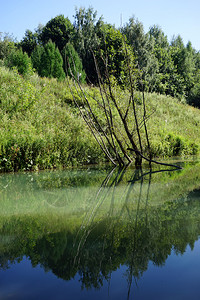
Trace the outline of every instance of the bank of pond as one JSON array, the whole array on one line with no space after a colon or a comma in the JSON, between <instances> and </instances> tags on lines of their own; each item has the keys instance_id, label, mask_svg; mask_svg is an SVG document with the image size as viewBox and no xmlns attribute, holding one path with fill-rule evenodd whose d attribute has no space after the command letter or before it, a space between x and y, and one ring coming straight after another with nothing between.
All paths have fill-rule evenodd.
<instances>
[{"instance_id":1,"label":"bank of pond","mask_svg":"<svg viewBox=\"0 0 200 300\"><path fill-rule=\"evenodd\" d=\"M0 65L0 172L10 172L39 170L70 167L104 163L108 160L82 116L81 112L88 115L89 108L83 108L79 90L77 91L72 81L64 81L60 82L56 79L42 78L35 74L28 77L21 77L16 70L10 70ZM163 158L177 156L198 155L200 147L200 137L199 133L200 123L200 111L175 98L154 93L145 93L146 109L146 123L149 139L152 158ZM102 133L107 133L108 140L110 135L106 117L100 109L102 100L99 88L84 84L82 87L98 122L92 121L99 129L98 137L102 140L112 157L114 151ZM140 91L134 94L143 152L144 156L149 157L149 148L146 141L146 135L143 123L143 96ZM114 109L112 120L116 133L120 133L120 140L129 157L133 159L134 153L126 150L128 141L125 134L125 127L121 126L119 114ZM112 91L118 104L125 116L130 94L127 90L115 86ZM140 150L134 119L134 113L127 117L127 123L134 141ZM117 151L123 160L124 155L118 146ZM79 104L79 111L75 102ZM114 138L113 143L117 144Z\"/></svg>"}]
</instances>

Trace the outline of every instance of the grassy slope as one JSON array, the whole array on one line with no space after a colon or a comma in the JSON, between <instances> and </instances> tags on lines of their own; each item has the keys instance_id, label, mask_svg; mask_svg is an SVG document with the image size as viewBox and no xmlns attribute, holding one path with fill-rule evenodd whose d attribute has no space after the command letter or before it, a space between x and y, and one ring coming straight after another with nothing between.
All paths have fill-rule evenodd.
<instances>
[{"instance_id":1,"label":"grassy slope","mask_svg":"<svg viewBox=\"0 0 200 300\"><path fill-rule=\"evenodd\" d=\"M102 158L100 150L84 123L73 107L66 105L65 100L68 96L66 94L66 83L59 83L55 80L41 79L35 76L28 80L24 79L16 73L1 68L0 73L0 170L28 169L37 168L49 168L61 166L68 166L95 161Z\"/></svg>"},{"instance_id":2,"label":"grassy slope","mask_svg":"<svg viewBox=\"0 0 200 300\"><path fill-rule=\"evenodd\" d=\"M9 171L21 169L26 170L41 168L47 168L76 165L103 161L104 157L95 140L82 120L73 104L72 96L68 87L67 82L58 82L54 79L39 78L35 75L28 79L23 78L15 72L0 67L0 171ZM200 124L200 111L187 105L181 104L175 99L169 97L152 94L147 94L146 98L148 105L148 109L151 113L155 108L155 110L148 123L154 156L163 156L189 154L195 153L200 144L199 126ZM93 93L98 93L94 88Z\"/></svg>"},{"instance_id":3,"label":"grassy slope","mask_svg":"<svg viewBox=\"0 0 200 300\"><path fill-rule=\"evenodd\" d=\"M199 152L200 140L199 130L200 128L200 110L185 104L180 103L177 99L172 98L172 97L155 94L150 94L146 96L146 97L150 107L150 111L155 109L155 112L150 119L149 122L150 137L156 149L155 150L156 155L167 155L167 156L179 154L183 155L186 154L195 154L196 151ZM174 149L175 143L180 145L179 149Z\"/></svg>"}]
</instances>

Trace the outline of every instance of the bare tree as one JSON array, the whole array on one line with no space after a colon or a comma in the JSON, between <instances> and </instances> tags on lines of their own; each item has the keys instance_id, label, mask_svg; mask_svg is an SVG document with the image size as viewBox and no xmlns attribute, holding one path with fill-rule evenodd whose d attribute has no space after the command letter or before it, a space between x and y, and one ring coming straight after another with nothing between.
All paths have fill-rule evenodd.
<instances>
[{"instance_id":1,"label":"bare tree","mask_svg":"<svg viewBox=\"0 0 200 300\"><path fill-rule=\"evenodd\" d=\"M97 59L93 51L93 56L97 73L100 97L93 97L81 86L78 73L77 76L72 75L74 85L81 101L77 101L71 86L71 90L74 101L80 112L84 120L88 126L102 150L110 161L115 165L124 166L129 164L135 161L135 165L137 168L142 166L142 159L159 164L173 166L173 165L161 163L154 160L152 160L150 143L147 126L147 121L151 114L147 115L144 91L143 91L141 100L142 104L138 105L138 97L135 93L135 85L136 77L139 72L138 70L136 71L133 59L124 41L122 50L124 54L124 71L126 75L125 79L127 88L126 92L113 82L113 77L109 73L108 62L108 58L101 55ZM96 113L98 107L101 117ZM101 67L101 71L99 65L99 61ZM122 101L121 97L125 97Z\"/></svg>"}]
</instances>

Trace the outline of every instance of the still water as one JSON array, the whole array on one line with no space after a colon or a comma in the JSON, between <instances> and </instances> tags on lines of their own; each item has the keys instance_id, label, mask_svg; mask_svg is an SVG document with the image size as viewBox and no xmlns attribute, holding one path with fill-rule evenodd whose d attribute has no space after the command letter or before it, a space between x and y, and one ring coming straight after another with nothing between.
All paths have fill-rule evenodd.
<instances>
[{"instance_id":1,"label":"still water","mask_svg":"<svg viewBox=\"0 0 200 300\"><path fill-rule=\"evenodd\" d=\"M200 299L200 163L191 159L184 162L176 162L183 165L183 170L169 170L158 168L138 170L131 168L124 170L104 168L91 168L78 170L54 171L20 174L0 174L0 299L57 299L170 299Z\"/></svg>"}]
</instances>

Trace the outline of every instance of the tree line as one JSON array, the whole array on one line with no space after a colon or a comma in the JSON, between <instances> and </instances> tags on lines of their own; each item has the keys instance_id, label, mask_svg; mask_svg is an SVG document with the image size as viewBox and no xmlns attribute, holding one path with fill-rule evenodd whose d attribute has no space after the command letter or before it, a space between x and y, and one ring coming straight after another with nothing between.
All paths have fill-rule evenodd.
<instances>
[{"instance_id":1,"label":"tree line","mask_svg":"<svg viewBox=\"0 0 200 300\"><path fill-rule=\"evenodd\" d=\"M126 74L124 66L126 58L122 49L125 42L126 48L132 56L134 60L134 65L132 68L134 71L136 89L173 96L185 101L194 106L200 107L200 52L194 49L190 41L185 46L180 35L173 37L171 42L159 26L152 26L146 34L144 30L143 24L133 17L130 18L128 22L119 28L105 22L102 17L97 18L97 12L91 7L87 9L83 8L75 8L74 22L72 23L69 18L62 15L57 16L48 21L45 26L39 25L35 31L27 30L24 36L20 42L16 42L8 35L1 36L0 43L0 59L2 63L9 67L16 67L21 75L35 71L42 77L53 77L63 80L67 75L72 76L72 74L81 81L96 85L98 82L98 76L95 65L94 56L99 63L99 69L103 80L106 80L105 69L105 63L102 63L102 57L106 63L106 67L115 83L122 87L126 86Z\"/></svg>"}]
</instances>

